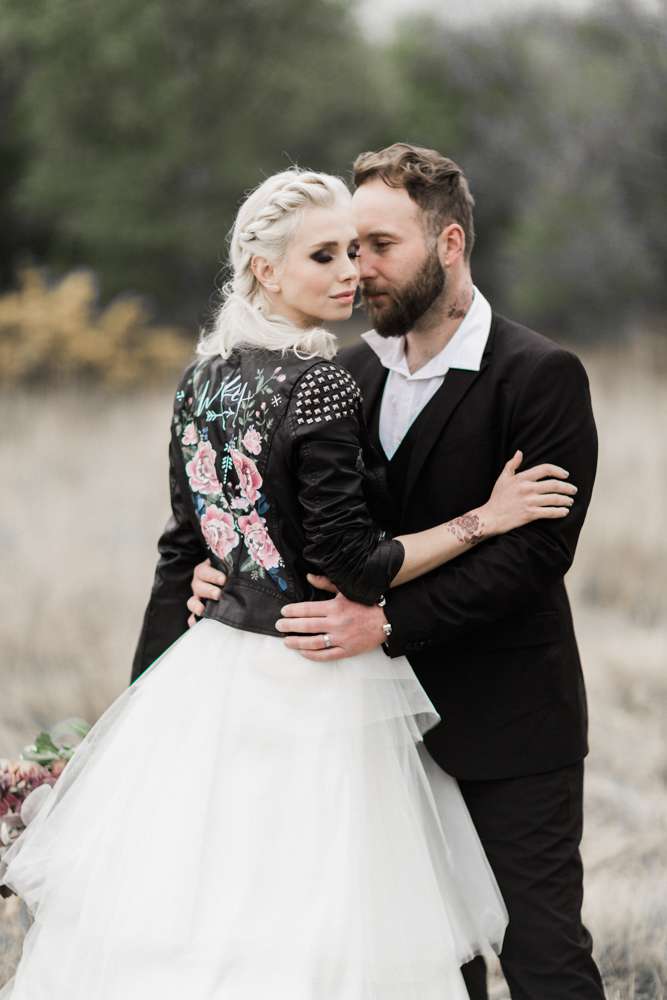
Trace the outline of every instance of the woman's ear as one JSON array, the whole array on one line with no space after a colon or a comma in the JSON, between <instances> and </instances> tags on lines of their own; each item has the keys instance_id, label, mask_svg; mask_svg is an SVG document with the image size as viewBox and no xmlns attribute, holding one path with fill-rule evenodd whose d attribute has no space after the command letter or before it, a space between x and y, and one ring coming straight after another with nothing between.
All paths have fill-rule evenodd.
<instances>
[{"instance_id":1,"label":"woman's ear","mask_svg":"<svg viewBox=\"0 0 667 1000\"><path fill-rule=\"evenodd\" d=\"M254 255L251 259L250 266L255 277L262 287L269 292L276 293L280 292L280 286L274 265L264 257L259 255Z\"/></svg>"}]
</instances>

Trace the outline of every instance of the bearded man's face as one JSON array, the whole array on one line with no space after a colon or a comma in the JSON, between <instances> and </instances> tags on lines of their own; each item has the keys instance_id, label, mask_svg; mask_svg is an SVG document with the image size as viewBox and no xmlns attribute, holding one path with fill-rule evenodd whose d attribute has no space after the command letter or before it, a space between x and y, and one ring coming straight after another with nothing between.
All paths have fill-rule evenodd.
<instances>
[{"instance_id":1,"label":"bearded man's face","mask_svg":"<svg viewBox=\"0 0 667 1000\"><path fill-rule=\"evenodd\" d=\"M375 282L369 281L362 283L362 299L367 309L375 330L383 337L396 337L405 335L428 310L444 291L446 283L446 276L435 247L427 252L426 258L413 275L403 284L396 286L381 285L379 292Z\"/></svg>"},{"instance_id":2,"label":"bearded man's face","mask_svg":"<svg viewBox=\"0 0 667 1000\"><path fill-rule=\"evenodd\" d=\"M367 181L356 190L353 197L353 210L360 243L360 270L362 297L377 332L386 337L405 335L427 311L445 289L446 277L438 256L435 241L427 236L423 212L403 188L392 188L379 178Z\"/></svg>"}]
</instances>

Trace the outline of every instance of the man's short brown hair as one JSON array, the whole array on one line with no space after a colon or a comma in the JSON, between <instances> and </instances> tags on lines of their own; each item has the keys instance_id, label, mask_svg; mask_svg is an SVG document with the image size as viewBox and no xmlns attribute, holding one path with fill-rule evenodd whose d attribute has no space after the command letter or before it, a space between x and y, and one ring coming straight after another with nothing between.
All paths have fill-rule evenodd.
<instances>
[{"instance_id":1,"label":"man's short brown hair","mask_svg":"<svg viewBox=\"0 0 667 1000\"><path fill-rule=\"evenodd\" d=\"M376 152L371 151L360 154L353 163L353 181L357 188L371 179L380 178L390 187L403 187L425 213L428 230L434 235L438 235L447 224L454 222L460 225L465 235L465 259L469 261L475 238L473 214L474 200L463 172L455 162L434 150L404 143L395 143L386 148Z\"/></svg>"}]
</instances>

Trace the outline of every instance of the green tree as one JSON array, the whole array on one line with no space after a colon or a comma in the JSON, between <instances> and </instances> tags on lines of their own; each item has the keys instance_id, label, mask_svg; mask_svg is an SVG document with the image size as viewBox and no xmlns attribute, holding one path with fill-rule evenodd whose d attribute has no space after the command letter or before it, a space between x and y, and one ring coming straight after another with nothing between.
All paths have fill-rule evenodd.
<instances>
[{"instance_id":1,"label":"green tree","mask_svg":"<svg viewBox=\"0 0 667 1000\"><path fill-rule=\"evenodd\" d=\"M555 15L516 18L456 31L431 18L410 19L399 27L388 54L400 98L397 106L398 130L404 138L445 151L464 167L476 196L477 246L473 260L476 278L500 309L548 332L574 337L605 337L642 322L654 325L667 306L663 274L667 260L665 163L667 150L663 95L667 89L667 52L660 20L624 0L580 19Z\"/></svg>"},{"instance_id":2,"label":"green tree","mask_svg":"<svg viewBox=\"0 0 667 1000\"><path fill-rule=\"evenodd\" d=\"M167 0L121 0L100 4L87 0L2 0L2 48L20 53L23 65L32 67L19 81L16 113L29 154L12 202L19 213L28 208L54 235L51 262L63 268L82 263L98 271L104 297L125 288L150 293L171 317L192 322L207 302L224 250L225 239L241 193L292 161L340 173L358 150L374 142L375 126L385 112L373 67L376 58L360 36L346 0L227 0L223 3L200 0L178 5Z\"/></svg>"}]
</instances>

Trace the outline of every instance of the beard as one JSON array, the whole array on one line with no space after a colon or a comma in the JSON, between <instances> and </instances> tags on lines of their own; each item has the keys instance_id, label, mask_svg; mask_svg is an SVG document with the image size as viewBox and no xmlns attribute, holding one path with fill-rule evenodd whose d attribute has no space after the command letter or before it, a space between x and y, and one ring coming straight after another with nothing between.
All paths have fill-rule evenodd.
<instances>
[{"instance_id":1,"label":"beard","mask_svg":"<svg viewBox=\"0 0 667 1000\"><path fill-rule=\"evenodd\" d=\"M446 285L446 276L439 259L437 251L433 249L412 279L403 288L377 288L367 283L362 290L362 298L377 333L386 338L404 336L428 310L443 292ZM386 295L382 305L376 305L373 299L368 296L381 291Z\"/></svg>"}]
</instances>

